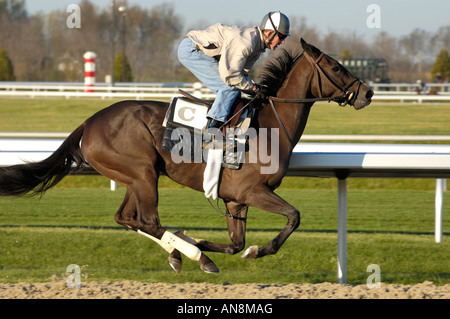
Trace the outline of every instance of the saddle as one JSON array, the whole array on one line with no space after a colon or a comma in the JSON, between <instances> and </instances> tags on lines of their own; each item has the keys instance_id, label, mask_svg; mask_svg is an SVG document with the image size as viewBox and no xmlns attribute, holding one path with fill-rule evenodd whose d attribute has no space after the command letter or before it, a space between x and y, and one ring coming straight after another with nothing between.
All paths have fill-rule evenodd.
<instances>
[{"instance_id":1,"label":"saddle","mask_svg":"<svg viewBox=\"0 0 450 319\"><path fill-rule=\"evenodd\" d=\"M206 162L203 150L203 132L207 122L206 115L215 100L207 100L196 97L182 90L179 90L181 97L174 97L167 111L163 125L165 129L162 144L163 149L170 152L175 155L183 157L180 161L187 162L192 161L197 163ZM242 163L239 159L244 157L246 138L242 138L249 128L255 112L255 110L250 102L238 96L231 109L230 114L222 129L222 133L226 140L227 145L235 145L231 149L227 148L224 152L224 158L221 166L232 169L239 169ZM239 132L239 136L228 133L230 132ZM239 144L245 147L235 147ZM236 130L226 130L230 128ZM239 150L235 153L236 148Z\"/></svg>"},{"instance_id":2,"label":"saddle","mask_svg":"<svg viewBox=\"0 0 450 319\"><path fill-rule=\"evenodd\" d=\"M245 106L246 100L242 99L241 97L237 97L231 108L230 113L228 119L223 128L233 128L238 127L239 123L239 119L245 110ZM199 103L205 104L209 110L214 102L214 100L210 100L202 99L198 98L183 90L179 89L179 93L188 99L194 102Z\"/></svg>"}]
</instances>

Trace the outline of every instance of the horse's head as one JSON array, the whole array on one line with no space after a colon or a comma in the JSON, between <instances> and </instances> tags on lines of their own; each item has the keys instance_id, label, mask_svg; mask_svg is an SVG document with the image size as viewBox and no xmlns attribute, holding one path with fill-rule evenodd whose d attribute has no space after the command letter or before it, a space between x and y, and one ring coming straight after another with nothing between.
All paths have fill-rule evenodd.
<instances>
[{"instance_id":1,"label":"horse's head","mask_svg":"<svg viewBox=\"0 0 450 319\"><path fill-rule=\"evenodd\" d=\"M309 61L314 69L316 79L313 85L312 94L316 97L329 97L336 101L342 106L349 104L353 106L356 110L363 108L371 103L371 99L374 94L374 92L355 77L338 62L334 59L326 55L314 46L309 44L302 39L299 39L305 53L305 56Z\"/></svg>"}]
</instances>

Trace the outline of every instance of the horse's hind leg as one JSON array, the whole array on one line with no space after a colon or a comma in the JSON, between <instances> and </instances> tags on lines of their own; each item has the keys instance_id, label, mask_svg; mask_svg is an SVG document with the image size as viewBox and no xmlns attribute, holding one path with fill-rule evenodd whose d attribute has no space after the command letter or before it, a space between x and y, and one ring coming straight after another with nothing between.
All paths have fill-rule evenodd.
<instances>
[{"instance_id":1,"label":"horse's hind leg","mask_svg":"<svg viewBox=\"0 0 450 319\"><path fill-rule=\"evenodd\" d=\"M117 223L132 229L140 233L139 227L139 223L137 220L137 205L135 197L130 187L127 187L125 198L121 206L116 214L115 219ZM178 273L181 271L181 255L178 250L174 249L168 245L167 247L163 247L168 251L171 257L169 257L169 263L174 270Z\"/></svg>"},{"instance_id":2,"label":"horse's hind leg","mask_svg":"<svg viewBox=\"0 0 450 319\"><path fill-rule=\"evenodd\" d=\"M137 230L138 224L136 220L137 212L136 201L130 188L127 186L126 194L123 202L120 207L115 216L115 221L119 224L135 230Z\"/></svg>"},{"instance_id":3,"label":"horse's hind leg","mask_svg":"<svg viewBox=\"0 0 450 319\"><path fill-rule=\"evenodd\" d=\"M218 270L214 263L196 247L180 237L165 230L160 224L157 209L157 174L154 175L156 180L150 178L151 174L148 174L144 182L136 181L131 187L127 187L127 192L124 201L116 215L116 221L120 224L124 225L151 239L156 242L170 254L178 256L181 261L181 256L178 251L180 251L191 259L200 262L201 269L209 273L217 273ZM170 266L178 273L181 269L181 262L178 267L169 257ZM149 181L154 181L154 183L149 183Z\"/></svg>"}]
</instances>

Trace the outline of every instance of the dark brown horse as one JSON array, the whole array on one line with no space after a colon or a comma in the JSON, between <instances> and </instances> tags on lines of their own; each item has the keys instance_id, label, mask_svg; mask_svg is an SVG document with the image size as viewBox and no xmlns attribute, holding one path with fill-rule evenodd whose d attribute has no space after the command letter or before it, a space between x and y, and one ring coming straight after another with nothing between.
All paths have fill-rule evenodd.
<instances>
[{"instance_id":1,"label":"dark brown horse","mask_svg":"<svg viewBox=\"0 0 450 319\"><path fill-rule=\"evenodd\" d=\"M164 130L162 125L169 103L150 101L123 101L99 111L78 127L50 157L41 162L12 166L0 169L0 196L17 196L27 194L42 194L57 183L77 166L87 163L102 175L126 186L125 198L115 217L116 222L152 239L170 253L169 262L178 273L181 269L181 253L199 262L204 271L213 273L218 272L217 267L202 251L211 251L232 254L243 251L245 243L246 219L249 206L286 216L287 224L277 236L263 247L251 246L244 252L243 258L257 258L276 253L290 235L300 224L300 212L273 192L280 184L287 171L293 147L299 140L304 130L311 107L315 101L324 99L336 101L342 105L350 104L357 110L370 104L373 92L347 71L336 61L302 39L292 50L278 49L279 53L267 63L261 75L261 82L271 88L274 99L259 111L256 116L257 128L268 128L267 143L278 143L278 169L273 174L261 174L261 168L265 165L258 160L256 163L248 161L248 152L245 161L239 170L223 169L218 194L225 204L227 212L227 221L231 244L222 244L189 238L184 232L170 233L161 226L158 214L158 179L160 174L166 175L176 182L202 192L203 174L206 163L175 163L170 153L161 148ZM279 134L271 133L271 128L280 128Z\"/></svg>"}]
</instances>

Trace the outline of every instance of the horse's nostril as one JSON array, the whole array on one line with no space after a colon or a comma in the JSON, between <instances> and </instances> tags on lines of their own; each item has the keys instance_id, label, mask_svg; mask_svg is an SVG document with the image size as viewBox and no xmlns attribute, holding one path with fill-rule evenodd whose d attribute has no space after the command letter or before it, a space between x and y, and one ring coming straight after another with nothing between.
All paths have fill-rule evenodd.
<instances>
[{"instance_id":1,"label":"horse's nostril","mask_svg":"<svg viewBox=\"0 0 450 319\"><path fill-rule=\"evenodd\" d=\"M374 93L372 90L369 90L366 94L366 99L369 99L373 97Z\"/></svg>"}]
</instances>

